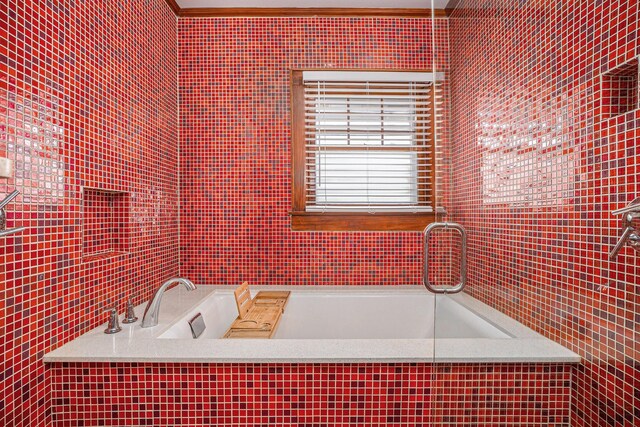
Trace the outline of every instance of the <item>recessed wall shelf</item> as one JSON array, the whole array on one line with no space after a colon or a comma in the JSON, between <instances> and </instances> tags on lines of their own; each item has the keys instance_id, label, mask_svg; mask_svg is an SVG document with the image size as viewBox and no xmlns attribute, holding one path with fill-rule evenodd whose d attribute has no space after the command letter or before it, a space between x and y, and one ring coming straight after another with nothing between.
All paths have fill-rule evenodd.
<instances>
[{"instance_id":1,"label":"recessed wall shelf","mask_svg":"<svg viewBox=\"0 0 640 427\"><path fill-rule=\"evenodd\" d=\"M603 118L607 119L621 115L639 108L639 93L640 89L639 80L639 59L636 58L617 67L602 75L602 108Z\"/></svg>"},{"instance_id":2,"label":"recessed wall shelf","mask_svg":"<svg viewBox=\"0 0 640 427\"><path fill-rule=\"evenodd\" d=\"M83 261L92 261L128 253L129 248L129 231L130 227L129 206L130 195L126 192L122 192L92 188L83 188L83 220L82 257Z\"/></svg>"}]
</instances>

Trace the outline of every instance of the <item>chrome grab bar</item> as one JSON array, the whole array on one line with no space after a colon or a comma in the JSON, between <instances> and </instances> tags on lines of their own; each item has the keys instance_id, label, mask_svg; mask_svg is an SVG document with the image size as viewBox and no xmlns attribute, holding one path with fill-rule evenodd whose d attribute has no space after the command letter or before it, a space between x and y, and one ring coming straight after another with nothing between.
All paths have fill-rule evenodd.
<instances>
[{"instance_id":1,"label":"chrome grab bar","mask_svg":"<svg viewBox=\"0 0 640 427\"><path fill-rule=\"evenodd\" d=\"M467 243L466 232L463 226L459 224L450 222L435 222L428 225L424 231L424 246L423 285L430 291L437 294L451 294L460 292L465 288L467 277ZM461 238L460 278L460 282L454 286L438 286L431 283L428 278L429 254L428 250L432 232L437 229L450 229L455 230L460 234Z\"/></svg>"}]
</instances>

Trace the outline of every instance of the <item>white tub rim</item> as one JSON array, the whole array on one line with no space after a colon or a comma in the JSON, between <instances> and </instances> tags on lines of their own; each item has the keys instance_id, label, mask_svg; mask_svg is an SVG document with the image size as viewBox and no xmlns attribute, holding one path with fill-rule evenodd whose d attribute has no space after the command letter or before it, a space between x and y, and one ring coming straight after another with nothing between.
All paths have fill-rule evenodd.
<instances>
[{"instance_id":1,"label":"white tub rim","mask_svg":"<svg viewBox=\"0 0 640 427\"><path fill-rule=\"evenodd\" d=\"M44 355L45 363L68 362L119 362L228 363L577 363L581 360L578 355L465 293L448 296L513 337L509 339L444 339L326 339L226 340L162 339L158 338L177 321L188 315L205 299L217 291L230 292L236 287L227 285L199 285L196 291L188 292L179 286L168 291L163 299L158 327L142 329L139 321L130 325L123 324L123 331L113 335L103 334L104 324ZM372 293L406 292L425 293L421 286L306 286L251 286L252 295L263 289L299 292ZM140 318L147 303L135 307Z\"/></svg>"}]
</instances>

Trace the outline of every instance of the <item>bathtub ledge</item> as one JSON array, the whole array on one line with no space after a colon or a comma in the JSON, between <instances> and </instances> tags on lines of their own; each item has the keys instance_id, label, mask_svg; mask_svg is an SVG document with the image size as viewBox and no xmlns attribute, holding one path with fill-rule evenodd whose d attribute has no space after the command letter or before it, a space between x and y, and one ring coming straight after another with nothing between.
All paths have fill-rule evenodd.
<instances>
[{"instance_id":1,"label":"bathtub ledge","mask_svg":"<svg viewBox=\"0 0 640 427\"><path fill-rule=\"evenodd\" d=\"M139 323L123 326L123 331L114 335L104 335L102 325L44 355L45 363L82 362L199 363L531 363L577 363L581 360L578 355L472 298L466 295L456 295L456 301L471 308L478 314L494 323L514 337L509 339L292 339L254 340L225 340L161 339L157 338L176 321L184 316L205 297L219 289L229 290L228 286L200 286L195 292L189 292L177 287L169 291L163 302L159 326L142 330ZM326 293L328 287L291 287L270 287L268 288L310 292L320 288ZM390 287L360 287L370 291L388 292ZM414 286L393 288L416 292L425 292ZM143 313L144 304L136 308L138 313ZM329 287L338 292L346 287ZM347 287L350 291L354 291L354 287Z\"/></svg>"}]
</instances>

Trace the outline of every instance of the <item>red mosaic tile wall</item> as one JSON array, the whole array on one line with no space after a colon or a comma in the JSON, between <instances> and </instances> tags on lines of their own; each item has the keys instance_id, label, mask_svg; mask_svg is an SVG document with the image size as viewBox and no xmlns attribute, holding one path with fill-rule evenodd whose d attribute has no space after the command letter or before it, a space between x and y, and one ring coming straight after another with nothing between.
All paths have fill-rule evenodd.
<instances>
[{"instance_id":1,"label":"red mosaic tile wall","mask_svg":"<svg viewBox=\"0 0 640 427\"><path fill-rule=\"evenodd\" d=\"M291 190L290 109L289 97L290 69L326 68L431 70L434 58L439 71L448 69L447 19L437 19L433 33L429 19L361 18L206 18L180 19L178 29L180 116L181 217L180 228L181 273L199 283L236 285L246 280L253 284L376 285L383 284L419 284L421 272L421 237L419 233L315 233L290 231ZM437 50L432 52L432 36Z\"/></svg>"},{"instance_id":2,"label":"red mosaic tile wall","mask_svg":"<svg viewBox=\"0 0 640 427\"><path fill-rule=\"evenodd\" d=\"M137 302L149 298L152 288L178 271L177 218L177 144L176 19L164 0L126 2L10 0L0 2L0 154L15 161L15 178L0 181L0 198L15 188L22 193L8 208L9 226L27 226L26 232L0 239L0 426L49 426L51 375L41 360L43 354L105 321L104 307L115 304L123 311L125 298L133 293ZM83 263L83 186L128 193L130 215L128 253ZM115 203L116 213L122 209Z\"/></svg>"},{"instance_id":3,"label":"red mosaic tile wall","mask_svg":"<svg viewBox=\"0 0 640 427\"><path fill-rule=\"evenodd\" d=\"M104 321L101 310L135 292L137 302L148 298L154 285L178 271L177 182L181 180L181 233L182 273L200 283L391 284L420 282L420 236L400 233L292 233L288 231L289 185L288 68L293 67L429 68L432 56L428 21L392 19L184 19L179 25L164 2L8 1L0 5L0 152L16 161L16 178L0 182L0 196L16 187L22 194L9 208L9 225L27 225L26 233L0 241L0 352L0 425L160 425L204 423L215 416L227 425L317 423L391 425L568 425L570 368L556 365L194 365L78 364L43 367L41 355ZM470 292L587 357L574 377L573 425L633 425L638 423L638 258L627 249L615 263L604 256L617 235L619 223L607 213L638 194L638 111L603 121L599 116L599 75L640 53L637 40L638 5L632 2L572 2L535 10L517 2L495 2L495 8L457 10L452 26L452 52L465 51L452 59L454 109L456 198L454 216L470 229ZM83 186L129 193L129 253L82 262ZM447 21L438 20L437 64L447 67ZM178 174L176 67L180 76L180 178Z\"/></svg>"},{"instance_id":4,"label":"red mosaic tile wall","mask_svg":"<svg viewBox=\"0 0 640 427\"><path fill-rule=\"evenodd\" d=\"M53 370L52 404L58 409L54 415L54 425L59 426L169 426L178 425L201 426L206 425L229 426L418 426L567 426L569 421L572 371L568 365L498 365L361 364L92 364L58 364Z\"/></svg>"},{"instance_id":5,"label":"red mosaic tile wall","mask_svg":"<svg viewBox=\"0 0 640 427\"><path fill-rule=\"evenodd\" d=\"M462 0L450 20L452 91L454 218L465 225L469 233L469 293L585 357L577 372L574 394L572 426L640 426L640 255L627 246L613 262L606 256L620 235L621 220L609 213L640 196L640 111L637 104L626 114L610 117L621 109L611 108L611 99L625 95L619 89L615 95L602 75L640 56L640 3L634 0L516 2L503 0ZM614 103L624 108L627 101Z\"/></svg>"}]
</instances>

